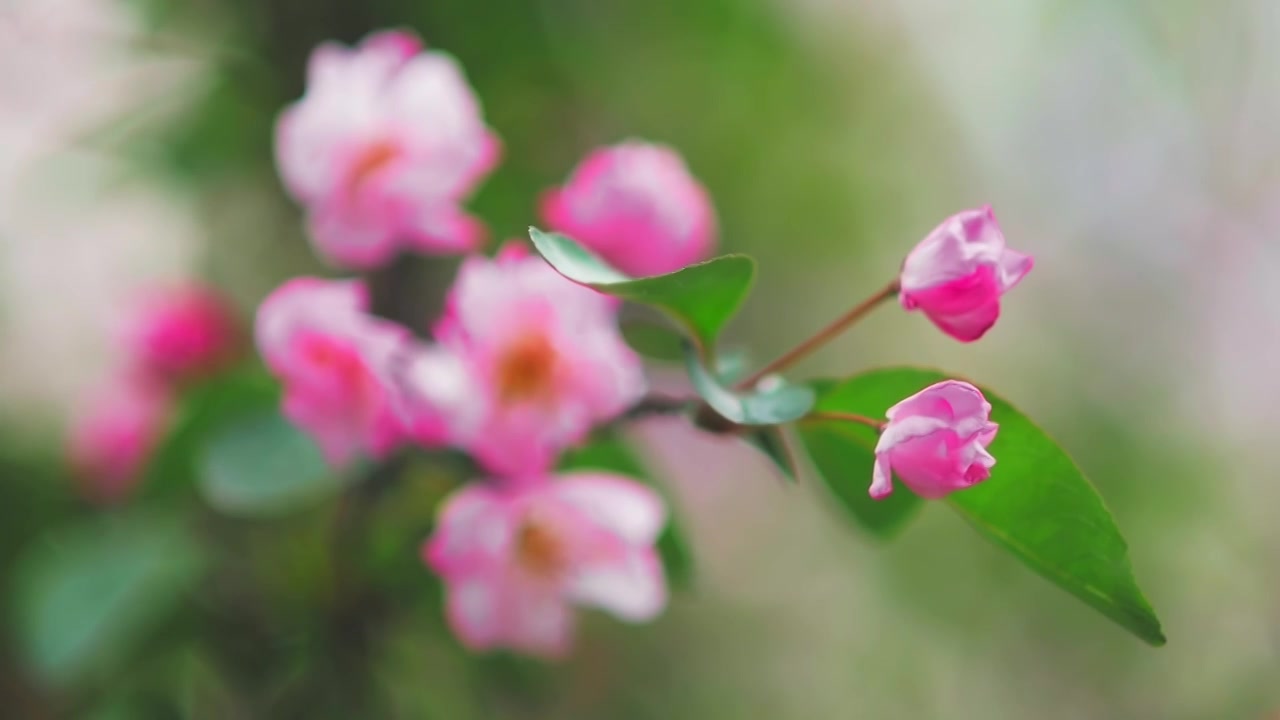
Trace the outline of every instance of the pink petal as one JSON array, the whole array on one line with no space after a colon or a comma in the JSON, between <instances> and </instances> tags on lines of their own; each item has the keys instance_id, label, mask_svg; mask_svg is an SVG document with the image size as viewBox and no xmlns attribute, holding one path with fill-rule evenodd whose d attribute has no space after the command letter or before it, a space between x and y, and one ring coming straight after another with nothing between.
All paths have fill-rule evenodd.
<instances>
[{"instance_id":1,"label":"pink petal","mask_svg":"<svg viewBox=\"0 0 1280 720\"><path fill-rule=\"evenodd\" d=\"M655 491L635 481L619 476L600 473L571 473L560 476L551 491L557 498L579 510L601 527L610 531L628 543L640 545L652 545L667 523L665 503Z\"/></svg>"},{"instance_id":2,"label":"pink petal","mask_svg":"<svg viewBox=\"0 0 1280 720\"><path fill-rule=\"evenodd\" d=\"M476 574L451 584L447 586L445 612L447 621L464 646L473 651L487 650L503 644L506 621L504 615L504 607L507 601L503 598L503 588L494 578Z\"/></svg>"},{"instance_id":3,"label":"pink petal","mask_svg":"<svg viewBox=\"0 0 1280 720\"><path fill-rule=\"evenodd\" d=\"M551 659L564 658L571 648L574 630L574 620L572 610L560 595L552 589L513 583L507 598L505 624L502 640L504 646L535 656Z\"/></svg>"},{"instance_id":4,"label":"pink petal","mask_svg":"<svg viewBox=\"0 0 1280 720\"><path fill-rule=\"evenodd\" d=\"M875 458L872 483L869 489L869 495L874 499L881 499L890 495L893 491L892 480L892 470L890 465L889 454L877 452Z\"/></svg>"},{"instance_id":5,"label":"pink petal","mask_svg":"<svg viewBox=\"0 0 1280 720\"><path fill-rule=\"evenodd\" d=\"M633 622L644 622L652 619L661 613L667 602L667 588L662 564L651 547L623 547L620 552L601 557L580 567L569 582L567 592L575 602L604 609L622 620Z\"/></svg>"},{"instance_id":6,"label":"pink petal","mask_svg":"<svg viewBox=\"0 0 1280 720\"><path fill-rule=\"evenodd\" d=\"M435 571L447 577L460 573L471 574L482 573L501 564L509 546L514 523L506 497L480 484L471 484L451 494L439 511L437 527L423 549L424 561Z\"/></svg>"}]
</instances>

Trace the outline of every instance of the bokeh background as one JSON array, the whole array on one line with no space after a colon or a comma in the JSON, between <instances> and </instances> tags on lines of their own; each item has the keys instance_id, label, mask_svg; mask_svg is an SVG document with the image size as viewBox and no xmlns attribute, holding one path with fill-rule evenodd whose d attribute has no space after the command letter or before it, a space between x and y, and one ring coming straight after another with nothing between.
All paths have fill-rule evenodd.
<instances>
[{"instance_id":1,"label":"bokeh background","mask_svg":"<svg viewBox=\"0 0 1280 720\"><path fill-rule=\"evenodd\" d=\"M870 718L1263 718L1280 709L1280 503L1274 452L1280 406L1280 4L1266 0L1033 0L856 2L849 0L7 0L0 4L0 580L6 613L0 636L0 706L7 717ZM26 659L14 579L28 550L104 513L81 502L62 460L67 420L116 359L111 329L132 292L147 285L196 276L225 289L245 315L284 277L325 271L312 256L271 166L271 127L278 109L301 93L305 56L316 43L404 25L461 60L506 148L505 161L472 204L500 237L515 236L534 219L535 199L592 147L634 136L674 144L714 196L725 248L760 259L759 287L730 336L763 360L883 283L913 243L954 210L991 202L1012 245L1036 256L1037 268L1009 298L1002 321L980 344L958 345L918 317L885 308L805 366L832 376L890 362L941 366L999 389L1064 443L1106 498L1129 542L1137 576L1164 622L1169 645L1152 650L978 538L944 508L932 507L892 545L873 543L842 521L812 482L783 486L753 452L656 420L635 432L655 468L674 488L698 558L697 580L653 626L631 627L590 617L573 660L558 666L466 657L439 623L438 586L417 564L415 531L431 521L425 496L387 499L380 556L398 591L376 609L377 627L351 642L318 591L335 561L318 540L331 507L280 520L225 523L213 531L225 556L244 558L245 577L216 575L176 607L138 609L165 617L144 638L110 651L77 676L50 678ZM278 581L251 597L238 589L253 572Z\"/></svg>"}]
</instances>

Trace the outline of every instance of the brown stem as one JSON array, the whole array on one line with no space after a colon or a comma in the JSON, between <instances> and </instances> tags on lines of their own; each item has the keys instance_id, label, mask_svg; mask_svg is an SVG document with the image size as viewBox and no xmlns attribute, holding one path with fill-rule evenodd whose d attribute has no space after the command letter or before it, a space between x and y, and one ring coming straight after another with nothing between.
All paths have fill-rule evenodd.
<instances>
[{"instance_id":1,"label":"brown stem","mask_svg":"<svg viewBox=\"0 0 1280 720\"><path fill-rule=\"evenodd\" d=\"M851 413L828 411L815 411L805 417L806 420L825 420L847 422L851 422L870 426L878 431L882 430L886 423L877 419L862 415Z\"/></svg>"},{"instance_id":2,"label":"brown stem","mask_svg":"<svg viewBox=\"0 0 1280 720\"><path fill-rule=\"evenodd\" d=\"M740 390L751 388L763 378L771 374L784 370L823 346L859 320L882 302L895 296L900 288L896 277L893 281L813 335L763 367L747 378L737 383L735 387Z\"/></svg>"}]
</instances>

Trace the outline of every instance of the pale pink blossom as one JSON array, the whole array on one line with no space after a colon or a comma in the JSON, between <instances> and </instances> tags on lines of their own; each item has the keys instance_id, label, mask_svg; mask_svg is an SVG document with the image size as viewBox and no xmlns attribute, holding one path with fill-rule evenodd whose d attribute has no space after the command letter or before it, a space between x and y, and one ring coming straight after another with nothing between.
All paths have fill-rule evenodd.
<instances>
[{"instance_id":1,"label":"pale pink blossom","mask_svg":"<svg viewBox=\"0 0 1280 720\"><path fill-rule=\"evenodd\" d=\"M424 50L416 36L400 30L373 34L353 49L329 42L317 48L309 59L306 94L280 116L276 131L277 164L286 188L307 209L311 236L318 253L339 266L366 268L383 264L401 249L430 253L458 253L476 248L483 240L484 228L459 206L496 164L501 148L495 135L485 126L478 102L457 62L446 53Z\"/></svg>"},{"instance_id":2,"label":"pale pink blossom","mask_svg":"<svg viewBox=\"0 0 1280 720\"><path fill-rule=\"evenodd\" d=\"M904 262L900 276L900 303L908 310L921 310L936 326L955 339L965 342L977 340L994 325L999 315L1001 296L1017 284L1032 269L1033 257L1009 249L989 205L978 209L964 211L948 218L913 249Z\"/></svg>"},{"instance_id":3,"label":"pale pink blossom","mask_svg":"<svg viewBox=\"0 0 1280 720\"><path fill-rule=\"evenodd\" d=\"M69 462L86 495L98 502L115 502L125 499L141 479L147 464L166 430L172 410L172 399L167 389L149 377L126 373L115 377L88 400L72 423L68 445Z\"/></svg>"},{"instance_id":4,"label":"pale pink blossom","mask_svg":"<svg viewBox=\"0 0 1280 720\"><path fill-rule=\"evenodd\" d=\"M876 446L873 479L869 494L879 500L892 492L893 473L918 496L934 499L976 484L988 478L996 460L986 449L994 439L999 426L989 420L991 406L977 388L967 382L948 380L933 385L899 402L887 411L888 422L883 428Z\"/></svg>"},{"instance_id":5,"label":"pale pink blossom","mask_svg":"<svg viewBox=\"0 0 1280 720\"><path fill-rule=\"evenodd\" d=\"M122 335L122 342L128 355L141 372L166 382L181 382L207 376L221 369L235 359L240 343L239 325L228 303L213 289L194 285L151 289L138 298L137 305L126 320Z\"/></svg>"},{"instance_id":6,"label":"pale pink blossom","mask_svg":"<svg viewBox=\"0 0 1280 720\"><path fill-rule=\"evenodd\" d=\"M662 565L653 547L666 521L665 506L654 491L627 478L597 473L571 473L510 487L476 482L458 491L443 504L435 532L423 549L425 562L445 579L447 619L464 645L473 650L506 648L537 656L562 657L571 647L574 629L573 605L600 608L629 623L654 619L666 606L667 590Z\"/></svg>"},{"instance_id":7,"label":"pale pink blossom","mask_svg":"<svg viewBox=\"0 0 1280 720\"><path fill-rule=\"evenodd\" d=\"M388 387L390 370L409 339L407 330L393 323L375 318L365 312L368 301L364 286L356 281L330 281L311 278L293 279L273 292L259 308L254 334L263 360L284 385L283 414L313 436L331 464L342 466L361 456L380 458L404 441L406 431L392 403Z\"/></svg>"},{"instance_id":8,"label":"pale pink blossom","mask_svg":"<svg viewBox=\"0 0 1280 720\"><path fill-rule=\"evenodd\" d=\"M546 193L541 210L544 221L555 230L570 236L620 270L639 277L672 272L707 257L715 244L716 217L706 190L690 173L681 157L668 146L632 141L595 150L575 169L565 186Z\"/></svg>"},{"instance_id":9,"label":"pale pink blossom","mask_svg":"<svg viewBox=\"0 0 1280 720\"><path fill-rule=\"evenodd\" d=\"M455 356L442 373L411 372L404 393L422 402L428 414L439 413L442 407L454 408L446 417L450 441L471 453L490 471L507 477L542 473L550 467L560 451L584 439L593 427L618 415L641 397L646 387L640 358L624 343L617 325L616 305L610 298L566 280L540 258L510 246L495 259L473 257L464 261L448 299L446 314L434 330L441 347ZM456 402L463 387L466 402Z\"/></svg>"}]
</instances>

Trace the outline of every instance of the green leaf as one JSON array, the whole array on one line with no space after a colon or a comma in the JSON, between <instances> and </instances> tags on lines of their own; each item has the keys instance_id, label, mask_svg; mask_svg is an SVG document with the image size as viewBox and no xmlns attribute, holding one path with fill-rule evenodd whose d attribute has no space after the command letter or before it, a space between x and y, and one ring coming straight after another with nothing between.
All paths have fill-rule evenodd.
<instances>
[{"instance_id":1,"label":"green leaf","mask_svg":"<svg viewBox=\"0 0 1280 720\"><path fill-rule=\"evenodd\" d=\"M766 456L778 470L784 479L791 482L795 481L797 474L794 460L785 442L781 428L774 426L762 428L740 436L742 440Z\"/></svg>"},{"instance_id":2,"label":"green leaf","mask_svg":"<svg viewBox=\"0 0 1280 720\"><path fill-rule=\"evenodd\" d=\"M727 255L690 266L669 274L643 278L632 278L616 270L568 237L530 228L530 236L536 249L560 274L577 283L610 295L660 309L686 330L698 344L704 355L714 349L717 336L745 299L754 279L755 261L744 255Z\"/></svg>"},{"instance_id":3,"label":"green leaf","mask_svg":"<svg viewBox=\"0 0 1280 720\"><path fill-rule=\"evenodd\" d=\"M687 587L691 585L694 571L694 561L690 547L676 514L672 496L665 488L658 485L630 446L621 438L613 433L593 438L589 444L568 451L562 458L559 466L562 471L587 470L598 470L617 473L640 481L658 491L666 501L669 517L668 523L657 542L657 549L662 560L668 581L672 586Z\"/></svg>"},{"instance_id":4,"label":"green leaf","mask_svg":"<svg viewBox=\"0 0 1280 720\"><path fill-rule=\"evenodd\" d=\"M979 485L950 495L947 503L983 535L1015 555L1025 564L1152 645L1160 646L1166 642L1158 618L1138 587L1127 554L1127 545L1099 495L1059 445L1007 401L985 388L981 388L992 407L992 420L1001 426L989 450L997 461L990 478ZM888 407L930 385L950 377L937 371L912 368L892 368L869 372L831 386L818 401L815 409L851 412L882 418ZM850 432L865 432L850 423Z\"/></svg>"},{"instance_id":5,"label":"green leaf","mask_svg":"<svg viewBox=\"0 0 1280 720\"><path fill-rule=\"evenodd\" d=\"M141 491L147 498L162 497L192 486L197 474L196 459L212 434L233 423L236 419L257 414L275 407L279 403L280 385L262 368L257 366L228 373L192 387L180 399L173 423L148 463Z\"/></svg>"},{"instance_id":6,"label":"green leaf","mask_svg":"<svg viewBox=\"0 0 1280 720\"><path fill-rule=\"evenodd\" d=\"M703 365L691 346L686 353L686 368L693 386L709 407L724 418L736 424L746 426L771 426L794 421L804 416L812 409L815 399L815 392L809 386L780 382L764 390L747 393L740 393L729 390L711 373Z\"/></svg>"},{"instance_id":7,"label":"green leaf","mask_svg":"<svg viewBox=\"0 0 1280 720\"><path fill-rule=\"evenodd\" d=\"M683 360L683 339L677 331L667 326L652 322L636 320L620 323L620 330L625 342L639 355L654 360L665 362L679 362Z\"/></svg>"},{"instance_id":8,"label":"green leaf","mask_svg":"<svg viewBox=\"0 0 1280 720\"><path fill-rule=\"evenodd\" d=\"M921 508L922 501L899 482L889 497L879 501L871 499L868 493L874 462L874 432L868 440L859 430L871 430L851 423L806 420L798 424L799 435L820 478L839 504L860 527L874 536L887 539L899 533Z\"/></svg>"},{"instance_id":9,"label":"green leaf","mask_svg":"<svg viewBox=\"0 0 1280 720\"><path fill-rule=\"evenodd\" d=\"M173 611L198 580L205 562L198 544L175 522L159 518L127 517L54 531L42 539L23 556L14 574L16 625L15 631L29 665L41 677L54 684L66 684L122 661L126 654Z\"/></svg>"},{"instance_id":10,"label":"green leaf","mask_svg":"<svg viewBox=\"0 0 1280 720\"><path fill-rule=\"evenodd\" d=\"M273 409L244 419L222 430L211 438L200 461L200 488L207 502L217 510L232 515L251 517L265 517L283 514L312 505L339 492L344 485L342 475L331 470L313 441Z\"/></svg>"}]
</instances>

